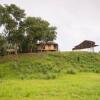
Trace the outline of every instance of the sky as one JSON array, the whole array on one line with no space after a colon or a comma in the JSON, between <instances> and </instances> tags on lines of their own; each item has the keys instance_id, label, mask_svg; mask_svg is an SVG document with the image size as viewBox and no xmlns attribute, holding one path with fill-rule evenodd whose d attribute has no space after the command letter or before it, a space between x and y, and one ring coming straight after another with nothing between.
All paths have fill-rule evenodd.
<instances>
[{"instance_id":1,"label":"sky","mask_svg":"<svg viewBox=\"0 0 100 100\"><path fill-rule=\"evenodd\" d=\"M56 26L57 28L57 37L56 41L59 45L59 50L64 51L71 51L74 46L79 44L80 43L85 40L90 40L95 41L97 45L100 45L100 0L0 0L0 4L15 4L20 7L20 8L25 10L27 16L30 16L41 17L41 18L46 20L49 21L52 26ZM95 48L95 51L100 51L100 46L99 46Z\"/></svg>"}]
</instances>

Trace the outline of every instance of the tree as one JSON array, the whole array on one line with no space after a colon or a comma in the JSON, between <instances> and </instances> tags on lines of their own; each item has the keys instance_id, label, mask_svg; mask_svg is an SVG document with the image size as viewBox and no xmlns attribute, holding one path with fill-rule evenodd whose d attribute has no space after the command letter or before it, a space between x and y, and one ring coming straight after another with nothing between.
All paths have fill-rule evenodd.
<instances>
[{"instance_id":1,"label":"tree","mask_svg":"<svg viewBox=\"0 0 100 100\"><path fill-rule=\"evenodd\" d=\"M11 43L15 45L16 53L17 55L17 48L19 47L20 41L21 41L24 34L24 30L23 26L22 22L23 24L23 19L25 16L24 10L20 9L20 8L13 4L9 5L5 5L4 7L0 5L0 9L1 9L0 15L2 15L1 18L0 22L2 26L3 25L5 28L5 33L9 42L13 42Z\"/></svg>"},{"instance_id":2,"label":"tree","mask_svg":"<svg viewBox=\"0 0 100 100\"><path fill-rule=\"evenodd\" d=\"M50 27L50 26L49 22L46 21L38 17L27 17L24 22L25 22L26 30L27 37L28 37L30 41L29 40L30 47L29 45L30 49L30 52L32 52L32 48L33 46L31 45L35 45L37 42L38 41L42 42L45 43L43 42L54 41L52 40L56 39L56 34L57 34L55 30L56 30L56 27Z\"/></svg>"},{"instance_id":3,"label":"tree","mask_svg":"<svg viewBox=\"0 0 100 100\"><path fill-rule=\"evenodd\" d=\"M6 52L5 48L6 50L6 41L5 37L4 37L0 35L0 55L4 56Z\"/></svg>"}]
</instances>

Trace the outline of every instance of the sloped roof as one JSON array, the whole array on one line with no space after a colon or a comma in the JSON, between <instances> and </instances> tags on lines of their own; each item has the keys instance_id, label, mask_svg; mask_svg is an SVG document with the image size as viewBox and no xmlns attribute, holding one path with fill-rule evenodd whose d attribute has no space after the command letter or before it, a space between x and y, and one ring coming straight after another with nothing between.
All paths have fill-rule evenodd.
<instances>
[{"instance_id":1,"label":"sloped roof","mask_svg":"<svg viewBox=\"0 0 100 100\"><path fill-rule=\"evenodd\" d=\"M43 44L47 44L50 45L48 44L52 45L50 44L59 45L57 43L50 41L46 42L40 42L36 44L38 45Z\"/></svg>"},{"instance_id":2,"label":"sloped roof","mask_svg":"<svg viewBox=\"0 0 100 100\"><path fill-rule=\"evenodd\" d=\"M84 41L78 45L77 45L71 50L83 49L94 47L99 46L94 44L96 43L94 41L86 40Z\"/></svg>"}]
</instances>

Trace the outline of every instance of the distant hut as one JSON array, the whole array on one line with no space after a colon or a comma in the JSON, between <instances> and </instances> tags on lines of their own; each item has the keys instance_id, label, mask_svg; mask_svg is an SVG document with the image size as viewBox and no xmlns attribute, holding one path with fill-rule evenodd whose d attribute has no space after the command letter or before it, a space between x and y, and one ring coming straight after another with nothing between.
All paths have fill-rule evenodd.
<instances>
[{"instance_id":1,"label":"distant hut","mask_svg":"<svg viewBox=\"0 0 100 100\"><path fill-rule=\"evenodd\" d=\"M41 43L37 43L37 51L58 51L58 44L53 42L45 42L47 43L39 42Z\"/></svg>"},{"instance_id":2,"label":"distant hut","mask_svg":"<svg viewBox=\"0 0 100 100\"><path fill-rule=\"evenodd\" d=\"M99 46L97 45L96 45L94 41L84 40L86 41L84 41L78 45L77 45L71 50L77 50L90 48L94 53L94 47Z\"/></svg>"}]
</instances>

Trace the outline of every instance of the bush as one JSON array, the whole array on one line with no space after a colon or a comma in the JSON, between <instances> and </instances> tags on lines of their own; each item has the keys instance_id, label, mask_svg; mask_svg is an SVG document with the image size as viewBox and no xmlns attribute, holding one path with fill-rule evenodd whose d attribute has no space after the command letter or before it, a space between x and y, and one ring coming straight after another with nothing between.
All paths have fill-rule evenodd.
<instances>
[{"instance_id":1,"label":"bush","mask_svg":"<svg viewBox=\"0 0 100 100\"><path fill-rule=\"evenodd\" d=\"M96 68L95 68L94 72L96 73L100 73L100 69Z\"/></svg>"},{"instance_id":2,"label":"bush","mask_svg":"<svg viewBox=\"0 0 100 100\"><path fill-rule=\"evenodd\" d=\"M54 73L49 73L47 74L46 75L46 79L56 79L57 77L58 76Z\"/></svg>"},{"instance_id":3,"label":"bush","mask_svg":"<svg viewBox=\"0 0 100 100\"><path fill-rule=\"evenodd\" d=\"M0 53L1 57L2 56L6 55L6 51L5 48L1 48Z\"/></svg>"},{"instance_id":4,"label":"bush","mask_svg":"<svg viewBox=\"0 0 100 100\"><path fill-rule=\"evenodd\" d=\"M67 71L68 74L76 74L77 72L75 68L69 68Z\"/></svg>"}]
</instances>

